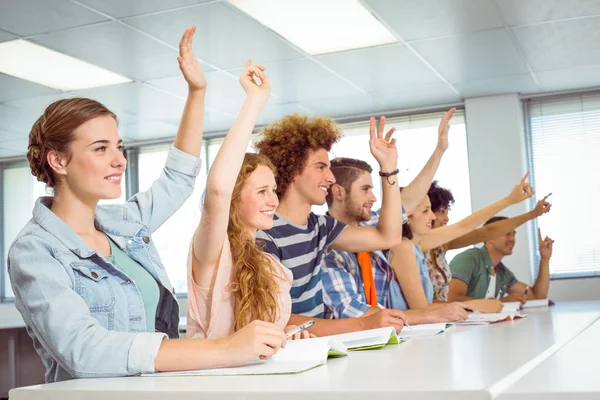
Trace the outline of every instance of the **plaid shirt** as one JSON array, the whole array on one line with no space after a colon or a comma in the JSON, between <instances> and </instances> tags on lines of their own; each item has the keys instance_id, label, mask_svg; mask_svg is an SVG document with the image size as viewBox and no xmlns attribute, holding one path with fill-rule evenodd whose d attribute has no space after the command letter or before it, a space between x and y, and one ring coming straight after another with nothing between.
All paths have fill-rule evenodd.
<instances>
[{"instance_id":1,"label":"plaid shirt","mask_svg":"<svg viewBox=\"0 0 600 400\"><path fill-rule=\"evenodd\" d=\"M323 285L324 287L323 298L325 305L325 318L336 319L361 317L370 307L366 300L361 270L356 254L332 249L323 259L321 264ZM382 308L388 308L390 304L390 285L398 285L389 262L389 250L384 251L375 251L370 253L374 281L378 299L378 306ZM376 226L379 220L379 211L372 212L370 221L362 223L363 226ZM403 208L403 223L406 223L406 215Z\"/></svg>"}]
</instances>

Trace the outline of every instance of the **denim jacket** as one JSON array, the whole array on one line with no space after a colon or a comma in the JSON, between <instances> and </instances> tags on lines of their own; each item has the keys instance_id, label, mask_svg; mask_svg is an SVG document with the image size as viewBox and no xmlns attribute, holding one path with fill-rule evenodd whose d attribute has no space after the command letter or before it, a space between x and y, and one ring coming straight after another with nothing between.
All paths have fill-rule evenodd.
<instances>
[{"instance_id":1,"label":"denim jacket","mask_svg":"<svg viewBox=\"0 0 600 400\"><path fill-rule=\"evenodd\" d=\"M160 298L156 314L156 332L146 332L145 312L141 295L134 282L84 243L76 233L51 211L52 197L42 197L36 201L31 219L13 242L8 255L8 270L18 309L27 325L27 330L46 368L46 383L75 378L122 376L154 371L154 362L162 340L166 337L178 338L179 308L166 272L150 235L181 207L194 190L195 179L201 168L201 160L171 147L163 172L148 191L136 195L123 205L99 205L95 212L95 227L108 235L117 245L151 274L159 284Z\"/></svg>"}]
</instances>

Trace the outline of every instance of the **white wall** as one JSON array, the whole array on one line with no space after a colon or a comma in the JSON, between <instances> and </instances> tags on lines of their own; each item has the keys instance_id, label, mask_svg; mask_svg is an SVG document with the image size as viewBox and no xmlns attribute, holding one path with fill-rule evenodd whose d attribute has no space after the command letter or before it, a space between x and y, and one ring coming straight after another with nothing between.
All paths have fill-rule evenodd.
<instances>
[{"instance_id":1,"label":"white wall","mask_svg":"<svg viewBox=\"0 0 600 400\"><path fill-rule=\"evenodd\" d=\"M466 99L465 106L472 208L477 210L496 201L502 197L506 196L527 170L527 165L523 107L517 94L503 95ZM552 280L549 297L556 301L579 300L600 300L600 278ZM517 242L513 254L503 262L513 271L519 280L533 284L532 267L533 259L531 233L531 221L517 229ZM506 209L499 214L510 217L529 211L534 203L524 202ZM560 246L559 242L554 246Z\"/></svg>"}]
</instances>

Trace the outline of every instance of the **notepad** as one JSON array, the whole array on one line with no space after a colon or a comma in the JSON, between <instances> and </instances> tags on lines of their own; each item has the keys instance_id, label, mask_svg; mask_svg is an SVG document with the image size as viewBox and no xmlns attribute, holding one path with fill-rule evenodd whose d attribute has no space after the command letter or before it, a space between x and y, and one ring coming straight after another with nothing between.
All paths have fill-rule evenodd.
<instances>
[{"instance_id":1,"label":"notepad","mask_svg":"<svg viewBox=\"0 0 600 400\"><path fill-rule=\"evenodd\" d=\"M421 324L406 326L403 328L398 336L403 339L409 339L413 338L420 337L434 336L445 332L447 328L448 328L454 325L450 323L432 323L430 324Z\"/></svg>"},{"instance_id":2,"label":"notepad","mask_svg":"<svg viewBox=\"0 0 600 400\"><path fill-rule=\"evenodd\" d=\"M398 344L405 341L405 339L400 338L393 327L386 327L341 334L326 337L342 343L349 351L367 350L381 348L386 345L393 344Z\"/></svg>"},{"instance_id":3,"label":"notepad","mask_svg":"<svg viewBox=\"0 0 600 400\"><path fill-rule=\"evenodd\" d=\"M538 299L536 300L529 300L523 305L519 302L508 302L504 303L504 307L502 312L517 312L522 309L541 308L550 306L555 304L551 300L547 299Z\"/></svg>"},{"instance_id":4,"label":"notepad","mask_svg":"<svg viewBox=\"0 0 600 400\"><path fill-rule=\"evenodd\" d=\"M271 359L265 360L255 359L241 366L235 367L227 367L198 370L169 372L156 373L152 374L142 374L142 376L162 377L183 376L226 376L249 375L292 374L303 372L325 364L330 357L340 357L347 356L347 349L342 343L331 338L321 337L323 338L317 338L288 341L284 349L280 349Z\"/></svg>"},{"instance_id":5,"label":"notepad","mask_svg":"<svg viewBox=\"0 0 600 400\"><path fill-rule=\"evenodd\" d=\"M511 321L515 319L526 318L528 315L517 313L478 313L474 312L468 316L467 320L461 321L456 322L456 325L462 325L460 326L471 325L480 325L489 324L507 321Z\"/></svg>"}]
</instances>

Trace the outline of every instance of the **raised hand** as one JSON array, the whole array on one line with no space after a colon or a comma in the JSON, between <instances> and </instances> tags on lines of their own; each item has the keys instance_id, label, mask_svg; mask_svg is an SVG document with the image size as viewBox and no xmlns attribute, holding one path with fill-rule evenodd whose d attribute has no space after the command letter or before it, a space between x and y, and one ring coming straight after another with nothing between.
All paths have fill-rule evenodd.
<instances>
[{"instance_id":1,"label":"raised hand","mask_svg":"<svg viewBox=\"0 0 600 400\"><path fill-rule=\"evenodd\" d=\"M378 127L376 129L376 122L374 117L371 117L370 122L370 137L369 144L371 153L380 165L381 172L392 172L397 169L398 153L396 146L396 139L392 138L395 128L390 129L386 134L384 138L383 134L385 125L385 117L381 115Z\"/></svg>"},{"instance_id":2,"label":"raised hand","mask_svg":"<svg viewBox=\"0 0 600 400\"><path fill-rule=\"evenodd\" d=\"M204 73L200 66L199 62L193 54L192 43L193 36L196 30L195 25L191 28L187 28L185 31L179 44L179 55L177 58L182 73L188 85L190 91L205 90L207 83Z\"/></svg>"},{"instance_id":3,"label":"raised hand","mask_svg":"<svg viewBox=\"0 0 600 400\"><path fill-rule=\"evenodd\" d=\"M266 103L270 95L270 82L265 73L265 68L259 64L252 64L251 60L248 60L240 77L239 81L248 97L256 99ZM260 85L255 82L255 77L260 79L261 83Z\"/></svg>"},{"instance_id":4,"label":"raised hand","mask_svg":"<svg viewBox=\"0 0 600 400\"><path fill-rule=\"evenodd\" d=\"M508 198L511 204L515 204L527 199L533 196L535 192L532 185L526 182L529 173L528 171L521 180L519 184L514 187Z\"/></svg>"},{"instance_id":5,"label":"raised hand","mask_svg":"<svg viewBox=\"0 0 600 400\"><path fill-rule=\"evenodd\" d=\"M546 201L547 199L552 193L547 194L542 200L538 201L535 208L534 207L533 214L537 217L538 217L550 211L552 205L548 202Z\"/></svg>"},{"instance_id":6,"label":"raised hand","mask_svg":"<svg viewBox=\"0 0 600 400\"><path fill-rule=\"evenodd\" d=\"M547 236L542 240L542 236L540 228L538 228L538 232L539 249L541 258L546 259L550 259L552 255L553 247L554 240L553 240Z\"/></svg>"},{"instance_id":7,"label":"raised hand","mask_svg":"<svg viewBox=\"0 0 600 400\"><path fill-rule=\"evenodd\" d=\"M256 358L267 359L276 353L281 347L285 347L286 338L282 328L274 324L258 320L255 320L230 336L220 340L226 355L227 366L237 366L243 363Z\"/></svg>"},{"instance_id":8,"label":"raised hand","mask_svg":"<svg viewBox=\"0 0 600 400\"><path fill-rule=\"evenodd\" d=\"M450 121L453 115L457 108L453 108L446 112L440 123L438 130L438 138L437 149L445 152L449 148L448 134L450 127Z\"/></svg>"}]
</instances>

